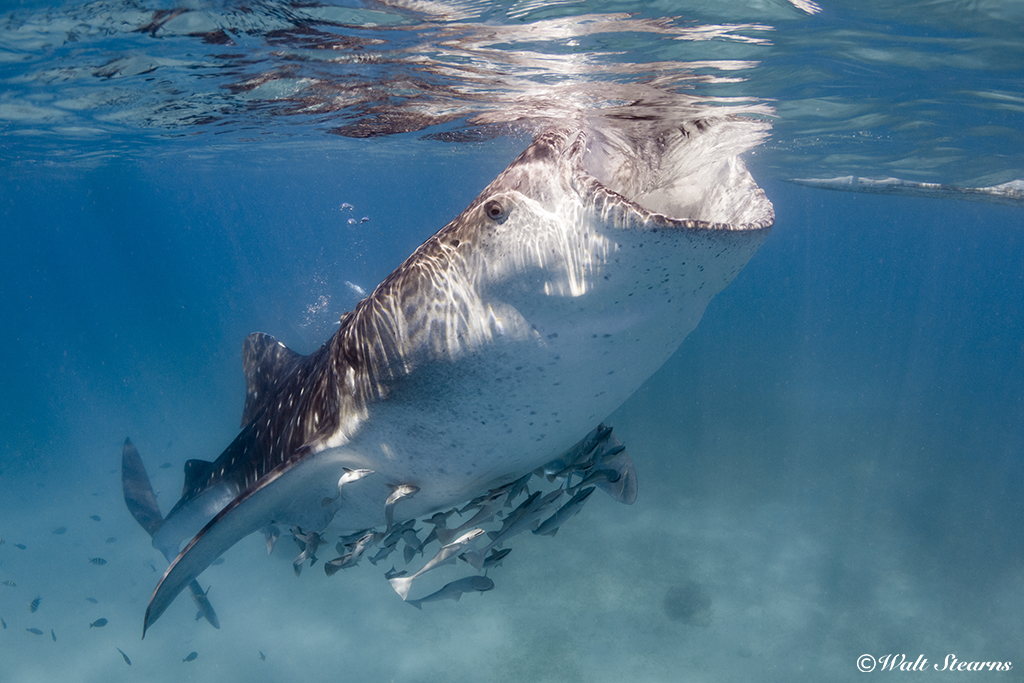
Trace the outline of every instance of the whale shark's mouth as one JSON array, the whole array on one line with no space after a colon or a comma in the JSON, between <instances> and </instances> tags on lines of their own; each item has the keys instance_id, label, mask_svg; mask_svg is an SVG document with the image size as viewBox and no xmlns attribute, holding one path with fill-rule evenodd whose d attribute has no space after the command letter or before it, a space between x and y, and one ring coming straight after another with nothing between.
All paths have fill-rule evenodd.
<instances>
[{"instance_id":1,"label":"whale shark's mouth","mask_svg":"<svg viewBox=\"0 0 1024 683\"><path fill-rule=\"evenodd\" d=\"M603 197L604 205L619 203L646 223L675 224L680 227L738 230L756 230L770 227L775 219L772 205L747 170L739 155L757 145L768 135L769 124L741 117L713 120L697 119L657 132L638 128L596 127L587 131L585 143L575 151L576 178L578 189L596 183L613 194Z\"/></svg>"}]
</instances>

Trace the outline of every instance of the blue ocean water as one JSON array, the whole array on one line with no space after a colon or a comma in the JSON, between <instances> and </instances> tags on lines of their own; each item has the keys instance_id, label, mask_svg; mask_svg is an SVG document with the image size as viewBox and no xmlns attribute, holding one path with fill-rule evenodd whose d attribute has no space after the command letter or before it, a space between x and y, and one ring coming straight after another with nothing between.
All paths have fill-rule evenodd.
<instances>
[{"instance_id":1,"label":"blue ocean water","mask_svg":"<svg viewBox=\"0 0 1024 683\"><path fill-rule=\"evenodd\" d=\"M935 671L946 660L1014 662L1012 670L973 675L1020 680L1024 554L1024 216L1019 205L957 200L955 188L989 187L1021 179L1021 11L1014 3L847 3L647 4L630 18L631 3L349 3L345 21L324 19L332 5L220 3L20 4L1 22L0 201L4 239L0 293L8 334L0 366L0 581L0 680L19 681L326 679L397 680L661 681L852 680L862 654L928 658L928 672L877 671L872 676L956 678L970 674ZM214 459L236 434L242 406L241 340L260 329L307 353L334 332L336 319L459 211L529 143L529 121L555 116L571 93L594 108L617 96L594 92L608 83L701 97L713 106L748 107L773 121L773 136L747 156L751 171L776 207L773 234L662 370L608 418L637 465L641 497L630 507L595 499L554 538L528 537L493 574L496 590L410 610L368 564L329 579L319 571L293 576L290 550L267 557L262 539L245 538L201 576L223 624L215 631L181 597L141 641L142 613L166 563L124 507L119 452L126 435L136 441L165 512L177 498L185 459ZM848 176L943 184L935 197L829 191L787 181ZM690 33L661 33L657 19ZM320 24L303 14L320 7Z\"/></svg>"}]
</instances>

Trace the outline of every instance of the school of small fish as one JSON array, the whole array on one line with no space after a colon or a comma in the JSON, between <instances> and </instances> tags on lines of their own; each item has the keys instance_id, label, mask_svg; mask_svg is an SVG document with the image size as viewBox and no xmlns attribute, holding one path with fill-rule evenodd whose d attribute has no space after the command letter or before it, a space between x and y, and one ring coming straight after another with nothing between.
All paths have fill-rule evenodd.
<instances>
[{"instance_id":1,"label":"school of small fish","mask_svg":"<svg viewBox=\"0 0 1024 683\"><path fill-rule=\"evenodd\" d=\"M406 566L431 543L437 541L441 548L413 574L392 568L384 575L400 597L418 609L426 602L448 599L458 601L464 593L490 591L495 585L486 572L500 565L512 549L505 546L513 537L529 530L535 535L554 536L564 523L578 514L592 493L599 487L621 503L632 504L636 495L636 476L625 448L608 427L601 424L564 456L515 481L491 490L458 509L435 513L422 521L433 528L421 541L415 518L395 523L396 510L401 511L401 502L414 497L420 488L409 484L394 486L384 503L385 530L366 529L343 537L335 547L340 556L323 563L327 576L355 566L372 546L378 549L367 557L374 566L386 559L403 544L402 556ZM415 580L440 566L454 564L460 558L481 574L469 576L448 583L438 590L418 599L408 598ZM315 553L327 541L322 535L293 527L291 531L301 553L292 561L297 577L306 560L312 566L317 560ZM368 470L347 470L338 483L338 495L324 500L324 506L338 499L346 484L374 473ZM452 515L469 518L452 529L447 526ZM268 552L272 550L276 529L267 528ZM570 496L568 501L558 506L562 494ZM545 485L556 483L554 490L544 491ZM518 498L524 495L525 499L515 505Z\"/></svg>"},{"instance_id":2,"label":"school of small fish","mask_svg":"<svg viewBox=\"0 0 1024 683\"><path fill-rule=\"evenodd\" d=\"M42 595L38 595L29 602L29 614L35 614L40 610L43 600ZM109 623L107 618L100 618L88 624L88 628L102 628ZM39 636L45 635L45 630L35 627L25 627L25 631L31 634ZM107 564L107 560L101 557L87 558L90 564L101 566ZM69 531L68 526L59 526L51 531L52 535L61 536ZM16 589L18 585L15 581L6 578L0 584L9 588ZM126 653L119 648L115 648L119 652L126 664L130 666L132 662ZM0 627L4 630L8 630L8 622L0 616ZM50 634L52 642L57 642L56 630L51 627ZM92 604L99 604L98 600L93 597L85 597L86 601ZM22 550L27 550L27 546L16 542L13 546ZM98 515L89 515L90 520L98 522L102 521ZM107 544L112 544L118 540L112 536L105 539ZM4 543L0 538L0 546Z\"/></svg>"}]
</instances>

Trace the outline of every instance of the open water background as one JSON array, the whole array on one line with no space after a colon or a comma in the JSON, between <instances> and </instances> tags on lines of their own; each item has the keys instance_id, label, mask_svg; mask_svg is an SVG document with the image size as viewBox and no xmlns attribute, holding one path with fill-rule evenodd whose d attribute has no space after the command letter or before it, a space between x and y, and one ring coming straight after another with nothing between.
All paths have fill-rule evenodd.
<instances>
[{"instance_id":1,"label":"open water background","mask_svg":"<svg viewBox=\"0 0 1024 683\"><path fill-rule=\"evenodd\" d=\"M7 336L0 364L0 581L0 662L2 681L254 680L735 681L849 680L866 677L1020 680L1024 665L1024 212L1015 205L821 191L785 181L851 175L981 187L1021 179L1023 98L1020 4L932 2L822 3L820 13L785 3L646 3L630 21L676 17L673 27L716 27L707 40L642 30L629 23L599 34L573 35L585 17L623 12L633 3L462 3L432 14L368 3L349 7L409 27L396 32L298 21L288 3L234 4L15 4L0 21L0 303ZM223 628L194 621L192 602L180 598L140 642L144 606L166 563L124 508L119 476L121 442L129 434L143 455L165 513L177 498L185 459L213 459L235 435L243 398L241 339L259 329L306 353L332 333L336 319L425 239L461 211L527 144L529 132L499 119L512 95L535 96L537 83L575 91L602 64L630 64L609 81L647 85L670 66L705 78L671 77L663 92L747 98L742 106L770 108L775 134L747 160L777 209L774 233L666 366L609 419L637 465L641 496L628 508L597 495L555 538L523 537L494 578L495 591L411 610L369 564L328 579L319 570L293 577L290 550L267 557L261 538L244 539L203 575ZM234 46L188 35L111 28L175 7L218 19L255 15L256 28L227 32ZM857 657L866 653L1015 663L1009 673L857 672ZM534 28L557 19L564 34L519 34L479 46L484 27ZM343 39L368 41L344 54L377 52L378 60L330 62L322 45ZM263 74L274 91L253 104L228 87ZM328 111L352 81L382 84L370 100L358 95ZM523 114L541 118L558 108L547 94L530 101ZM505 70L501 88L465 75L488 66ZM107 76L99 70L129 56L135 65ZM316 77L337 87L303 92ZM516 61L526 49L552 60ZM280 35L268 17L294 27Z\"/></svg>"}]
</instances>

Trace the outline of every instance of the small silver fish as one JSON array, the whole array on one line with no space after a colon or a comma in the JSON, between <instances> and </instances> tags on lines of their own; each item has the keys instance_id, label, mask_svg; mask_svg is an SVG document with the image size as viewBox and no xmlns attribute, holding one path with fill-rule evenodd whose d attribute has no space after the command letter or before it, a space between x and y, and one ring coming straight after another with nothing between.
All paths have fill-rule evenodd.
<instances>
[{"instance_id":1,"label":"small silver fish","mask_svg":"<svg viewBox=\"0 0 1024 683\"><path fill-rule=\"evenodd\" d=\"M337 486L337 493L333 498L329 497L325 497L322 502L322 506L326 507L337 500L341 493L344 486L360 479L374 473L374 470L364 469L356 469L344 468L344 473L339 479ZM354 290L361 296L365 296L365 290L347 281L344 283Z\"/></svg>"},{"instance_id":2,"label":"small silver fish","mask_svg":"<svg viewBox=\"0 0 1024 683\"><path fill-rule=\"evenodd\" d=\"M404 557L406 564L410 563L415 555L423 553L423 545L420 541L417 535L417 530L409 528L402 533L401 537L405 542Z\"/></svg>"},{"instance_id":3,"label":"small silver fish","mask_svg":"<svg viewBox=\"0 0 1024 683\"><path fill-rule=\"evenodd\" d=\"M60 535L64 534L67 530L67 527L63 526L57 528L52 531L52 534L56 535Z\"/></svg>"},{"instance_id":4,"label":"small silver fish","mask_svg":"<svg viewBox=\"0 0 1024 683\"><path fill-rule=\"evenodd\" d=\"M108 624L108 620L105 618L101 618L89 624L89 628L101 628Z\"/></svg>"},{"instance_id":5,"label":"small silver fish","mask_svg":"<svg viewBox=\"0 0 1024 683\"><path fill-rule=\"evenodd\" d=\"M122 651L121 652L120 648L115 648L120 653L127 665L131 666L131 661L127 655Z\"/></svg>"},{"instance_id":6,"label":"small silver fish","mask_svg":"<svg viewBox=\"0 0 1024 683\"><path fill-rule=\"evenodd\" d=\"M193 661L198 657L198 653L194 651L190 653L181 661L185 662L189 662Z\"/></svg>"},{"instance_id":7,"label":"small silver fish","mask_svg":"<svg viewBox=\"0 0 1024 683\"><path fill-rule=\"evenodd\" d=\"M466 530L486 523L492 519L502 504L506 495L506 491L498 491L482 496L478 503L478 510L474 516L464 523L453 529L437 529L437 537L442 544L446 544Z\"/></svg>"},{"instance_id":8,"label":"small silver fish","mask_svg":"<svg viewBox=\"0 0 1024 683\"><path fill-rule=\"evenodd\" d=\"M388 579L404 576L408 573L406 570L398 570L393 566L390 570L385 573L385 578Z\"/></svg>"},{"instance_id":9,"label":"small silver fish","mask_svg":"<svg viewBox=\"0 0 1024 683\"><path fill-rule=\"evenodd\" d=\"M259 651L258 650L261 661L265 661L266 659L266 655L261 651Z\"/></svg>"},{"instance_id":10,"label":"small silver fish","mask_svg":"<svg viewBox=\"0 0 1024 683\"><path fill-rule=\"evenodd\" d=\"M16 547L22 550L28 549L27 548L27 546L23 544L19 543L18 543L14 545Z\"/></svg>"},{"instance_id":11,"label":"small silver fish","mask_svg":"<svg viewBox=\"0 0 1024 683\"><path fill-rule=\"evenodd\" d=\"M315 553L318 547L323 543L324 539L316 532L303 533L299 526L292 527L292 532L297 542L302 544L302 550L298 556L293 560L293 568L296 576L301 575L302 565L308 557L311 567L317 560Z\"/></svg>"},{"instance_id":12,"label":"small silver fish","mask_svg":"<svg viewBox=\"0 0 1024 683\"><path fill-rule=\"evenodd\" d=\"M536 491L522 504L514 510L505 518L502 529L496 532L491 532L487 535L492 539L490 544L478 551L467 552L463 558L477 569L481 569L487 553L494 548L502 545L511 538L524 531L535 528L539 523L539 518L549 506L553 504L563 492L563 488L559 488L542 497L539 496L540 492Z\"/></svg>"},{"instance_id":13,"label":"small silver fish","mask_svg":"<svg viewBox=\"0 0 1024 683\"><path fill-rule=\"evenodd\" d=\"M360 220L359 222L362 223L369 222L370 218L367 216L363 216Z\"/></svg>"},{"instance_id":14,"label":"small silver fish","mask_svg":"<svg viewBox=\"0 0 1024 683\"><path fill-rule=\"evenodd\" d=\"M262 529L266 542L268 555L272 554L272 552L275 546L276 542L280 535L280 531L278 527L274 525L270 525Z\"/></svg>"},{"instance_id":15,"label":"small silver fish","mask_svg":"<svg viewBox=\"0 0 1024 683\"><path fill-rule=\"evenodd\" d=\"M30 612L33 613L37 611L39 607L41 601L41 597L38 597L30 602Z\"/></svg>"},{"instance_id":16,"label":"small silver fish","mask_svg":"<svg viewBox=\"0 0 1024 683\"><path fill-rule=\"evenodd\" d=\"M349 225L353 225L357 224L357 222L355 218L350 218L346 221Z\"/></svg>"},{"instance_id":17,"label":"small silver fish","mask_svg":"<svg viewBox=\"0 0 1024 683\"><path fill-rule=\"evenodd\" d=\"M8 580L3 581L3 585L10 587L16 587L16 583L12 581Z\"/></svg>"},{"instance_id":18,"label":"small silver fish","mask_svg":"<svg viewBox=\"0 0 1024 683\"><path fill-rule=\"evenodd\" d=\"M375 472L373 470L365 469L354 469L344 468L344 474L339 478L338 485L339 493L343 486L350 483L358 480ZM361 290L361 288L356 287Z\"/></svg>"},{"instance_id":19,"label":"small silver fish","mask_svg":"<svg viewBox=\"0 0 1024 683\"><path fill-rule=\"evenodd\" d=\"M93 604L98 604L98 600L94 598L90 597L87 597L86 600Z\"/></svg>"},{"instance_id":20,"label":"small silver fish","mask_svg":"<svg viewBox=\"0 0 1024 683\"><path fill-rule=\"evenodd\" d=\"M90 515L90 517L89 518L93 520L98 522L101 521L101 517L97 515Z\"/></svg>"},{"instance_id":21,"label":"small silver fish","mask_svg":"<svg viewBox=\"0 0 1024 683\"><path fill-rule=\"evenodd\" d=\"M190 594L198 610L196 620L205 617L208 622L215 628L220 629L219 621L212 605L208 599L209 592L212 587L208 587L204 593L197 582L194 587L190 586Z\"/></svg>"},{"instance_id":22,"label":"small silver fish","mask_svg":"<svg viewBox=\"0 0 1024 683\"><path fill-rule=\"evenodd\" d=\"M159 468L164 469L168 469L172 467L172 464L169 462L165 462L159 466Z\"/></svg>"},{"instance_id":23,"label":"small silver fish","mask_svg":"<svg viewBox=\"0 0 1024 683\"><path fill-rule=\"evenodd\" d=\"M113 543L117 541L117 538L115 537L109 537L106 539L106 543L111 544L109 543Z\"/></svg>"},{"instance_id":24,"label":"small silver fish","mask_svg":"<svg viewBox=\"0 0 1024 683\"><path fill-rule=\"evenodd\" d=\"M592 483L618 502L628 505L634 503L637 495L637 481L635 469L629 456L621 442L615 435L608 433L596 447L593 457L595 470L614 470L616 474L608 477L596 477Z\"/></svg>"},{"instance_id":25,"label":"small silver fish","mask_svg":"<svg viewBox=\"0 0 1024 683\"><path fill-rule=\"evenodd\" d=\"M4 630L8 629L7 628L7 625L5 621L1 618L0 619L0 626L1 624Z\"/></svg>"},{"instance_id":26,"label":"small silver fish","mask_svg":"<svg viewBox=\"0 0 1024 683\"><path fill-rule=\"evenodd\" d=\"M434 513L431 517L424 520L427 523L429 523L436 527L446 527L447 519L457 511L454 508L445 512L440 512Z\"/></svg>"},{"instance_id":27,"label":"small silver fish","mask_svg":"<svg viewBox=\"0 0 1024 683\"><path fill-rule=\"evenodd\" d=\"M419 599L406 601L418 609L422 609L421 603L446 599L460 600L462 594L469 592L484 592L495 588L492 580L484 576L471 576L448 583L436 592Z\"/></svg>"},{"instance_id":28,"label":"small silver fish","mask_svg":"<svg viewBox=\"0 0 1024 683\"><path fill-rule=\"evenodd\" d=\"M410 519L394 525L389 535L383 532L377 533L377 540L386 546L393 546L402 538L406 531L413 529L416 523L416 519ZM379 540L383 537L383 541Z\"/></svg>"},{"instance_id":29,"label":"small silver fish","mask_svg":"<svg viewBox=\"0 0 1024 683\"><path fill-rule=\"evenodd\" d=\"M36 635L43 635L43 631L39 629L35 628L26 628L27 631Z\"/></svg>"},{"instance_id":30,"label":"small silver fish","mask_svg":"<svg viewBox=\"0 0 1024 683\"><path fill-rule=\"evenodd\" d=\"M103 558L98 557L94 558L90 558L89 561L92 564L99 566L105 565L108 562Z\"/></svg>"},{"instance_id":31,"label":"small silver fish","mask_svg":"<svg viewBox=\"0 0 1024 683\"><path fill-rule=\"evenodd\" d=\"M549 535L554 537L561 526L579 512L587 499L597 488L592 486L577 492L567 503L561 507L550 517L541 523L532 533L536 535Z\"/></svg>"},{"instance_id":32,"label":"small silver fish","mask_svg":"<svg viewBox=\"0 0 1024 683\"><path fill-rule=\"evenodd\" d=\"M606 469L596 469L589 474L579 483L574 486L566 488L567 493L574 495L581 489L591 486L595 486L599 484L609 483L613 484L619 481L621 474L615 469L608 468Z\"/></svg>"},{"instance_id":33,"label":"small silver fish","mask_svg":"<svg viewBox=\"0 0 1024 683\"><path fill-rule=\"evenodd\" d=\"M491 568L499 566L505 557L511 552L512 548L505 548L503 549L492 549L491 553L483 562L482 567L485 571Z\"/></svg>"},{"instance_id":34,"label":"small silver fish","mask_svg":"<svg viewBox=\"0 0 1024 683\"><path fill-rule=\"evenodd\" d=\"M401 501L412 497L420 490L418 486L406 484L396 486L392 486L392 492L387 498L385 502L385 510L386 528L385 535L391 532L393 524L394 506Z\"/></svg>"},{"instance_id":35,"label":"small silver fish","mask_svg":"<svg viewBox=\"0 0 1024 683\"><path fill-rule=\"evenodd\" d=\"M341 205L341 210L350 209L348 210L355 209L353 205L347 202L343 202Z\"/></svg>"},{"instance_id":36,"label":"small silver fish","mask_svg":"<svg viewBox=\"0 0 1024 683\"><path fill-rule=\"evenodd\" d=\"M542 468L543 472L551 482L556 477L569 477L574 472L587 470L592 467L597 456L598 447L608 442L611 438L612 429L602 423L562 456L556 460L549 463Z\"/></svg>"},{"instance_id":37,"label":"small silver fish","mask_svg":"<svg viewBox=\"0 0 1024 683\"><path fill-rule=\"evenodd\" d=\"M438 535L447 529L447 519L458 511L454 507L446 512L440 512L434 513L431 517L424 520L424 522L432 524L434 527L424 540L422 545L426 545L433 541L438 539Z\"/></svg>"},{"instance_id":38,"label":"small silver fish","mask_svg":"<svg viewBox=\"0 0 1024 683\"><path fill-rule=\"evenodd\" d=\"M53 629L51 629L51 635L53 642L56 642L57 640L55 633Z\"/></svg>"},{"instance_id":39,"label":"small silver fish","mask_svg":"<svg viewBox=\"0 0 1024 683\"><path fill-rule=\"evenodd\" d=\"M397 543L394 544L382 546L375 555L368 558L371 563L375 565L380 561L384 559L394 551L397 547Z\"/></svg>"},{"instance_id":40,"label":"small silver fish","mask_svg":"<svg viewBox=\"0 0 1024 683\"><path fill-rule=\"evenodd\" d=\"M340 569L345 569L355 566L367 547L369 547L375 538L375 533L371 531L367 533L354 543L350 544L351 550L340 557L329 561L324 566L325 572L327 576L331 576Z\"/></svg>"},{"instance_id":41,"label":"small silver fish","mask_svg":"<svg viewBox=\"0 0 1024 683\"><path fill-rule=\"evenodd\" d=\"M442 547L435 556L413 575L408 577L397 577L389 579L390 584L404 601L407 597L412 581L427 572L439 566L455 561L456 557L472 545L480 535L484 533L483 529L478 528L470 531L451 543Z\"/></svg>"},{"instance_id":42,"label":"small silver fish","mask_svg":"<svg viewBox=\"0 0 1024 683\"><path fill-rule=\"evenodd\" d=\"M523 477L492 492L497 492L497 490L506 490L508 495L505 501L505 506L510 507L514 501L520 494L524 492L529 496L528 483L529 479L534 475L531 473L527 473Z\"/></svg>"}]
</instances>

